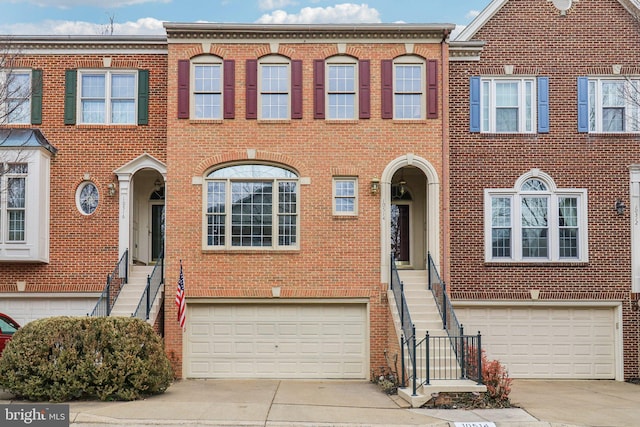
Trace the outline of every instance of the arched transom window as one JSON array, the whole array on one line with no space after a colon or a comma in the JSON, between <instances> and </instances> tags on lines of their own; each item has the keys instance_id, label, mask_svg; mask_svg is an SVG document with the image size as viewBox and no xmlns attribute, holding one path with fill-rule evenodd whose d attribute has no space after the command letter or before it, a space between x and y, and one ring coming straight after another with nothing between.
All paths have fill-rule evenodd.
<instances>
[{"instance_id":1,"label":"arched transom window","mask_svg":"<svg viewBox=\"0 0 640 427\"><path fill-rule=\"evenodd\" d=\"M238 164L220 168L209 173L205 180L205 247L225 249L250 248L273 249L298 249L298 174L282 167L265 164Z\"/></svg>"},{"instance_id":2,"label":"arched transom window","mask_svg":"<svg viewBox=\"0 0 640 427\"><path fill-rule=\"evenodd\" d=\"M512 189L485 189L485 261L549 262L587 261L587 195L585 189L557 189L550 176L534 169L521 177Z\"/></svg>"}]
</instances>

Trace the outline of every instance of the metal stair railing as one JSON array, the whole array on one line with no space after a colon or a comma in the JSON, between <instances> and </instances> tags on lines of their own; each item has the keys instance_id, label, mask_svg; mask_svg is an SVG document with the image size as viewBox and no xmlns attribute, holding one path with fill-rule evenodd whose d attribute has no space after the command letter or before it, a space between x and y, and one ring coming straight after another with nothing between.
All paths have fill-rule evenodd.
<instances>
[{"instance_id":1,"label":"metal stair railing","mask_svg":"<svg viewBox=\"0 0 640 427\"><path fill-rule=\"evenodd\" d=\"M392 253L391 258L391 289L395 299L398 312L400 318L401 328L406 339L410 339L413 335L413 325L404 293L404 286L400 279L395 263L395 259Z\"/></svg>"},{"instance_id":2,"label":"metal stair railing","mask_svg":"<svg viewBox=\"0 0 640 427\"><path fill-rule=\"evenodd\" d=\"M147 276L147 284L136 309L132 316L145 320L149 319L151 310L156 297L162 284L164 283L164 250L162 250L150 275Z\"/></svg>"},{"instance_id":3,"label":"metal stair railing","mask_svg":"<svg viewBox=\"0 0 640 427\"><path fill-rule=\"evenodd\" d=\"M111 273L110 272L107 276L106 284L90 316L109 316L117 298L122 288L128 281L129 266L128 263L128 248L123 254Z\"/></svg>"}]
</instances>

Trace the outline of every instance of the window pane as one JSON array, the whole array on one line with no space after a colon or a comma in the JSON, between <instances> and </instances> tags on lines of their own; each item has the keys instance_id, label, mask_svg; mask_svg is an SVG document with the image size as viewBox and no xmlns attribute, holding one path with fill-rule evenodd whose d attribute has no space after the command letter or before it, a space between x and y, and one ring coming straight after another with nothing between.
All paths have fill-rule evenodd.
<instances>
[{"instance_id":1,"label":"window pane","mask_svg":"<svg viewBox=\"0 0 640 427\"><path fill-rule=\"evenodd\" d=\"M272 182L231 182L232 197L231 240L232 246L272 246L272 226L273 222L272 215Z\"/></svg>"},{"instance_id":2,"label":"window pane","mask_svg":"<svg viewBox=\"0 0 640 427\"><path fill-rule=\"evenodd\" d=\"M330 119L351 119L355 118L355 95L351 94L329 94L328 98L329 104L328 113Z\"/></svg>"},{"instance_id":3,"label":"window pane","mask_svg":"<svg viewBox=\"0 0 640 427\"><path fill-rule=\"evenodd\" d=\"M26 182L25 178L7 178L7 208L11 209L18 208L25 208L26 192L25 186Z\"/></svg>"},{"instance_id":4,"label":"window pane","mask_svg":"<svg viewBox=\"0 0 640 427\"><path fill-rule=\"evenodd\" d=\"M574 197L561 197L558 199L559 213L558 223L560 228L559 233L559 256L562 258L578 258L578 238L579 234L578 221L578 198Z\"/></svg>"},{"instance_id":5,"label":"window pane","mask_svg":"<svg viewBox=\"0 0 640 427\"><path fill-rule=\"evenodd\" d=\"M297 178L296 174L286 169L270 165L250 164L238 165L221 168L212 172L207 176L210 178Z\"/></svg>"},{"instance_id":6,"label":"window pane","mask_svg":"<svg viewBox=\"0 0 640 427\"><path fill-rule=\"evenodd\" d=\"M549 199L541 197L523 197L521 206L522 222L522 227L547 227L548 223L547 207Z\"/></svg>"},{"instance_id":7,"label":"window pane","mask_svg":"<svg viewBox=\"0 0 640 427\"><path fill-rule=\"evenodd\" d=\"M111 119L111 123L122 124L131 124L135 123L135 100L120 100L118 101L113 101L112 104Z\"/></svg>"},{"instance_id":8,"label":"window pane","mask_svg":"<svg viewBox=\"0 0 640 427\"><path fill-rule=\"evenodd\" d=\"M278 245L283 246L296 245L297 223L297 184L294 182L280 182L278 185L279 192L278 196L279 204L279 208L278 210L279 216Z\"/></svg>"},{"instance_id":9,"label":"window pane","mask_svg":"<svg viewBox=\"0 0 640 427\"><path fill-rule=\"evenodd\" d=\"M537 179L533 178L535 179L530 179L525 182L522 186L522 191L547 191L547 187L541 180Z\"/></svg>"},{"instance_id":10,"label":"window pane","mask_svg":"<svg viewBox=\"0 0 640 427\"><path fill-rule=\"evenodd\" d=\"M24 73L11 73L7 75L6 99L7 105L7 119L9 123L30 123L30 109L31 83L30 74Z\"/></svg>"},{"instance_id":11,"label":"window pane","mask_svg":"<svg viewBox=\"0 0 640 427\"><path fill-rule=\"evenodd\" d=\"M82 98L105 98L105 75L95 75L85 74L82 75L81 94Z\"/></svg>"},{"instance_id":12,"label":"window pane","mask_svg":"<svg viewBox=\"0 0 640 427\"><path fill-rule=\"evenodd\" d=\"M417 65L396 65L395 70L396 73L395 78L395 92L404 92L421 93L422 89L421 66Z\"/></svg>"},{"instance_id":13,"label":"window pane","mask_svg":"<svg viewBox=\"0 0 640 427\"><path fill-rule=\"evenodd\" d=\"M548 229L522 229L522 254L523 258L527 258L531 257L536 258L548 258Z\"/></svg>"},{"instance_id":14,"label":"window pane","mask_svg":"<svg viewBox=\"0 0 640 427\"><path fill-rule=\"evenodd\" d=\"M624 120L625 110L624 108L603 108L603 127L602 132L621 132L625 130Z\"/></svg>"},{"instance_id":15,"label":"window pane","mask_svg":"<svg viewBox=\"0 0 640 427\"><path fill-rule=\"evenodd\" d=\"M330 92L355 92L355 65L329 65L328 90Z\"/></svg>"},{"instance_id":16,"label":"window pane","mask_svg":"<svg viewBox=\"0 0 640 427\"><path fill-rule=\"evenodd\" d=\"M225 216L226 209L225 205L226 201L226 182L207 182L207 189L207 244L210 246L225 246Z\"/></svg>"},{"instance_id":17,"label":"window pane","mask_svg":"<svg viewBox=\"0 0 640 427\"><path fill-rule=\"evenodd\" d=\"M578 258L578 229L560 229L559 256L562 258Z\"/></svg>"},{"instance_id":18,"label":"window pane","mask_svg":"<svg viewBox=\"0 0 640 427\"><path fill-rule=\"evenodd\" d=\"M8 211L8 241L25 241L25 210L19 210L17 211Z\"/></svg>"},{"instance_id":19,"label":"window pane","mask_svg":"<svg viewBox=\"0 0 640 427\"><path fill-rule=\"evenodd\" d=\"M87 123L105 123L105 105L104 101L82 101L82 122Z\"/></svg>"},{"instance_id":20,"label":"window pane","mask_svg":"<svg viewBox=\"0 0 640 427\"><path fill-rule=\"evenodd\" d=\"M396 94L394 98L395 114L395 118L408 119L417 119L421 118L421 95L406 95Z\"/></svg>"},{"instance_id":21,"label":"window pane","mask_svg":"<svg viewBox=\"0 0 640 427\"><path fill-rule=\"evenodd\" d=\"M525 84L525 117L524 119L525 123L525 127L524 131L529 132L533 130L533 121L532 123L533 115L533 82L527 81Z\"/></svg>"},{"instance_id":22,"label":"window pane","mask_svg":"<svg viewBox=\"0 0 640 427\"><path fill-rule=\"evenodd\" d=\"M511 229L494 228L492 231L492 257L504 257L511 258Z\"/></svg>"},{"instance_id":23,"label":"window pane","mask_svg":"<svg viewBox=\"0 0 640 427\"><path fill-rule=\"evenodd\" d=\"M31 106L30 99L21 99L19 100L9 100L7 106L8 104L8 111L7 118L8 122L13 124L22 123L26 124L30 122Z\"/></svg>"},{"instance_id":24,"label":"window pane","mask_svg":"<svg viewBox=\"0 0 640 427\"><path fill-rule=\"evenodd\" d=\"M482 131L490 131L490 116L491 118L490 109L490 97L491 93L490 88L490 81L483 81L482 84Z\"/></svg>"},{"instance_id":25,"label":"window pane","mask_svg":"<svg viewBox=\"0 0 640 427\"><path fill-rule=\"evenodd\" d=\"M195 94L195 114L196 118L205 118L216 119L222 117L222 107L221 109L222 96L219 94Z\"/></svg>"},{"instance_id":26,"label":"window pane","mask_svg":"<svg viewBox=\"0 0 640 427\"><path fill-rule=\"evenodd\" d=\"M275 92L284 93L288 93L289 89L288 66L284 65L262 65L262 80L261 91L273 93Z\"/></svg>"},{"instance_id":27,"label":"window pane","mask_svg":"<svg viewBox=\"0 0 640 427\"><path fill-rule=\"evenodd\" d=\"M135 76L132 74L123 75L121 74L112 74L111 98L126 98L135 99Z\"/></svg>"},{"instance_id":28,"label":"window pane","mask_svg":"<svg viewBox=\"0 0 640 427\"><path fill-rule=\"evenodd\" d=\"M263 94L261 98L262 104L262 113L261 117L267 119L284 119L288 118L288 95L281 95Z\"/></svg>"},{"instance_id":29,"label":"window pane","mask_svg":"<svg viewBox=\"0 0 640 427\"><path fill-rule=\"evenodd\" d=\"M197 65L194 70L195 74L195 92L221 92L221 67L218 65Z\"/></svg>"},{"instance_id":30,"label":"window pane","mask_svg":"<svg viewBox=\"0 0 640 427\"><path fill-rule=\"evenodd\" d=\"M596 98L597 88L596 81L589 81L588 87L589 117L589 131L596 131Z\"/></svg>"},{"instance_id":31,"label":"window pane","mask_svg":"<svg viewBox=\"0 0 640 427\"><path fill-rule=\"evenodd\" d=\"M511 203L510 198L506 197L493 197L492 200L492 226L497 227L511 227Z\"/></svg>"},{"instance_id":32,"label":"window pane","mask_svg":"<svg viewBox=\"0 0 640 427\"><path fill-rule=\"evenodd\" d=\"M517 82L496 82L496 107L518 107L518 86L519 86Z\"/></svg>"},{"instance_id":33,"label":"window pane","mask_svg":"<svg viewBox=\"0 0 640 427\"><path fill-rule=\"evenodd\" d=\"M497 108L496 111L496 132L518 132L518 108Z\"/></svg>"}]
</instances>

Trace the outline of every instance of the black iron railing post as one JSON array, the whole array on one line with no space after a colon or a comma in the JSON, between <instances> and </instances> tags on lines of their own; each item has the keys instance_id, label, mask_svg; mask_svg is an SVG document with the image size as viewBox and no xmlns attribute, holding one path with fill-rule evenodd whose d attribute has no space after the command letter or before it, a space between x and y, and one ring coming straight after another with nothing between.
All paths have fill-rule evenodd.
<instances>
[{"instance_id":1,"label":"black iron railing post","mask_svg":"<svg viewBox=\"0 0 640 427\"><path fill-rule=\"evenodd\" d=\"M400 281L399 285L400 285L401 305L401 311L400 315L401 323L401 327L403 330L405 325L404 322L405 318L404 313L404 308L406 304L405 300L404 291L404 286L402 281Z\"/></svg>"},{"instance_id":2,"label":"black iron railing post","mask_svg":"<svg viewBox=\"0 0 640 427\"><path fill-rule=\"evenodd\" d=\"M478 362L478 377L477 381L480 386L483 383L482 372L482 353L481 338L481 334L479 330L478 332L477 339L478 359L477 364Z\"/></svg>"},{"instance_id":3,"label":"black iron railing post","mask_svg":"<svg viewBox=\"0 0 640 427\"><path fill-rule=\"evenodd\" d=\"M402 371L401 376L402 380L401 383L403 388L406 387L406 378L405 353L404 349L405 343L405 339L404 334L401 334L401 363Z\"/></svg>"},{"instance_id":4,"label":"black iron railing post","mask_svg":"<svg viewBox=\"0 0 640 427\"><path fill-rule=\"evenodd\" d=\"M416 365L416 348L417 350L416 340L415 325L413 325L412 328L412 344L413 352L412 356L413 374L413 385L412 389L413 393L412 396L417 396L417 373L418 371Z\"/></svg>"},{"instance_id":5,"label":"black iron railing post","mask_svg":"<svg viewBox=\"0 0 640 427\"><path fill-rule=\"evenodd\" d=\"M442 303L443 309L443 326L445 330L448 329L447 322L447 316L446 291L446 283L442 281L442 290L443 296L442 294L443 305Z\"/></svg>"},{"instance_id":6,"label":"black iron railing post","mask_svg":"<svg viewBox=\"0 0 640 427\"><path fill-rule=\"evenodd\" d=\"M427 331L425 336L426 354L426 385L430 385L430 339L429 332Z\"/></svg>"},{"instance_id":7,"label":"black iron railing post","mask_svg":"<svg viewBox=\"0 0 640 427\"><path fill-rule=\"evenodd\" d=\"M431 266L432 264L431 260L431 256L429 252L428 254L428 267L427 271L428 281L428 290L432 290L432 281Z\"/></svg>"},{"instance_id":8,"label":"black iron railing post","mask_svg":"<svg viewBox=\"0 0 640 427\"><path fill-rule=\"evenodd\" d=\"M466 379L466 364L465 351L466 353L465 347L464 330L463 325L460 325L459 332L460 337L459 338L459 343L458 354L460 362L461 375L461 379Z\"/></svg>"},{"instance_id":9,"label":"black iron railing post","mask_svg":"<svg viewBox=\"0 0 640 427\"><path fill-rule=\"evenodd\" d=\"M146 297L146 315L145 320L148 320L151 306L150 296L151 280L151 276L147 275L147 284L145 289Z\"/></svg>"},{"instance_id":10,"label":"black iron railing post","mask_svg":"<svg viewBox=\"0 0 640 427\"><path fill-rule=\"evenodd\" d=\"M107 276L106 295L107 302L106 311L106 316L109 316L111 311L111 307L110 300L111 302L110 290L111 280L111 276L109 273Z\"/></svg>"}]
</instances>

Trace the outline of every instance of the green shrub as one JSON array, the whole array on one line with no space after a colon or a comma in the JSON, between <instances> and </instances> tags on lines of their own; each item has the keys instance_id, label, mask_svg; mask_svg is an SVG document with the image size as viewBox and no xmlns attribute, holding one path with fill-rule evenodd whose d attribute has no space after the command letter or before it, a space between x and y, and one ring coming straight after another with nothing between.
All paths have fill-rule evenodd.
<instances>
[{"instance_id":1,"label":"green shrub","mask_svg":"<svg viewBox=\"0 0 640 427\"><path fill-rule=\"evenodd\" d=\"M18 397L34 401L65 401L83 399L118 400L134 400L145 396L164 392L170 384L173 377L170 363L164 351L161 339L147 323L135 318L113 317L54 317L30 322L16 332L0 358L0 386Z\"/></svg>"}]
</instances>

